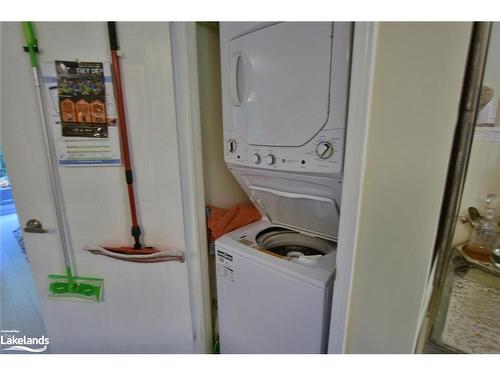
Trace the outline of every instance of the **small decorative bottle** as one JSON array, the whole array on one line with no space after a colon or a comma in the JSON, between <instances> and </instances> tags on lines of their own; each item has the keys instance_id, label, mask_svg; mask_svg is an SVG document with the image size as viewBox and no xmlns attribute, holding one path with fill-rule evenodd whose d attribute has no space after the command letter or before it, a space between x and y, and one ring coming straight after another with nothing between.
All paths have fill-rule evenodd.
<instances>
[{"instance_id":1,"label":"small decorative bottle","mask_svg":"<svg viewBox=\"0 0 500 375\"><path fill-rule=\"evenodd\" d=\"M484 210L484 216L473 223L473 229L468 242L463 249L465 253L472 258L480 261L489 262L498 229L495 219L496 207L496 194L488 194L485 199L486 202Z\"/></svg>"}]
</instances>

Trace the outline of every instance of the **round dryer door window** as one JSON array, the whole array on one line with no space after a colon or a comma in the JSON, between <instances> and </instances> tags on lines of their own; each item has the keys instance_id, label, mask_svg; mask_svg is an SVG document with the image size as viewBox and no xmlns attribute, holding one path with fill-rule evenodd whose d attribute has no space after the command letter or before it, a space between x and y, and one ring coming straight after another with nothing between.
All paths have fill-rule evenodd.
<instances>
[{"instance_id":1,"label":"round dryer door window","mask_svg":"<svg viewBox=\"0 0 500 375\"><path fill-rule=\"evenodd\" d=\"M284 146L300 146L308 142L324 127L328 120L332 45L332 24L327 22L286 22L271 25L243 35L231 40L229 49L230 73L229 79L231 96L231 122L236 131L248 144L255 145Z\"/></svg>"}]
</instances>

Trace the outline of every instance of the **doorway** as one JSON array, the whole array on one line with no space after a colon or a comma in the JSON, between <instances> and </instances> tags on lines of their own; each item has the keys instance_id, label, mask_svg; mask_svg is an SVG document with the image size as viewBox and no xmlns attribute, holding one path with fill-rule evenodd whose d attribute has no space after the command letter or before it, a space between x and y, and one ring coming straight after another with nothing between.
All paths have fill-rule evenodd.
<instances>
[{"instance_id":1,"label":"doorway","mask_svg":"<svg viewBox=\"0 0 500 375\"><path fill-rule=\"evenodd\" d=\"M1 291L0 300L1 311L0 316L0 328L3 333L13 333L30 337L40 337L46 334L31 269L23 240L23 232L19 222L14 199L3 153L0 147L0 218L1 240L0 252L1 257L0 268Z\"/></svg>"},{"instance_id":2,"label":"doorway","mask_svg":"<svg viewBox=\"0 0 500 375\"><path fill-rule=\"evenodd\" d=\"M438 255L440 272L436 273L434 298L430 312L429 339L423 353L500 353L500 264L495 263L492 253L500 244L500 219L498 202L500 197L500 60L500 22L491 23L488 46L483 67L482 83L478 77L478 92L477 115L473 126L470 147L467 160L464 164L464 180L456 205L457 214L447 244Z\"/></svg>"}]
</instances>

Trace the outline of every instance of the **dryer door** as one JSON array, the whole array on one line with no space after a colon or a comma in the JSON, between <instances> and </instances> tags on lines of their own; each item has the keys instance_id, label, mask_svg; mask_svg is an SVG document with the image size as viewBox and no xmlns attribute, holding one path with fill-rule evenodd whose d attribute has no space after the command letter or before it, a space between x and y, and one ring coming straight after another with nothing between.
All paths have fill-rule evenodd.
<instances>
[{"instance_id":1,"label":"dryer door","mask_svg":"<svg viewBox=\"0 0 500 375\"><path fill-rule=\"evenodd\" d=\"M300 146L307 142L324 127L328 121L332 46L332 23L324 22L287 22L274 24L243 35L231 40L229 51L230 70L231 122L236 131L248 144L255 145L284 146Z\"/></svg>"}]
</instances>

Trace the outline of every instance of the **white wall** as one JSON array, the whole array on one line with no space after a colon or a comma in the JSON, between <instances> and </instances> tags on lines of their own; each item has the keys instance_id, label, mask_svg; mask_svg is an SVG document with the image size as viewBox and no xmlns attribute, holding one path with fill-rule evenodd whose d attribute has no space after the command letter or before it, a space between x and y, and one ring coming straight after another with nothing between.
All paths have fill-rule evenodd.
<instances>
[{"instance_id":1,"label":"white wall","mask_svg":"<svg viewBox=\"0 0 500 375\"><path fill-rule=\"evenodd\" d=\"M78 274L103 277L105 282L103 303L94 303L48 300L46 278L48 273L62 273L64 268L55 233L43 235L26 235L25 239L52 351L93 353L114 352L191 352L193 347L186 265L175 262L152 264L133 264L90 254L81 250L84 245L118 245L131 243L127 197L122 167L84 167L80 168L60 168ZM169 31L168 23L118 23L120 45L123 52L123 72L132 150L141 220L147 244L181 250L185 247L183 226ZM21 224L33 217L41 219L47 228L56 228L55 214L44 202L51 199L43 146L28 55L22 51L23 41L20 23L3 23L2 28L2 114L2 143L12 181ZM42 63L57 59L110 62L106 23L36 23ZM25 199L33 187L38 187L38 194L30 199ZM47 246L38 246L42 240Z\"/></svg>"},{"instance_id":2,"label":"white wall","mask_svg":"<svg viewBox=\"0 0 500 375\"><path fill-rule=\"evenodd\" d=\"M236 204L250 201L227 167L224 161L223 145L222 108L220 66L219 32L217 28L198 23L196 28L197 42L200 109L200 116L202 132L203 161L205 196L206 203L217 207L228 208Z\"/></svg>"},{"instance_id":3,"label":"white wall","mask_svg":"<svg viewBox=\"0 0 500 375\"><path fill-rule=\"evenodd\" d=\"M434 244L459 101L471 25L467 23L381 23L378 30L373 92L359 220L359 234L356 247L346 346L347 353L412 353L417 330L417 322Z\"/></svg>"},{"instance_id":4,"label":"white wall","mask_svg":"<svg viewBox=\"0 0 500 375\"><path fill-rule=\"evenodd\" d=\"M219 31L215 23L196 23L196 32L199 88L200 116L202 139L203 169L205 204L223 208L228 208L237 204L250 201L248 197L230 172L224 161L223 144L222 101L220 66L220 52ZM212 303L214 307L217 299L215 263L215 256L210 256L208 260L209 266L209 275Z\"/></svg>"},{"instance_id":5,"label":"white wall","mask_svg":"<svg viewBox=\"0 0 500 375\"><path fill-rule=\"evenodd\" d=\"M483 80L483 85L490 87L494 90L494 95L489 104L479 112L478 119L478 123L485 123L496 126L500 126L500 75L499 69L500 63L500 22L494 22L491 31L488 53Z\"/></svg>"},{"instance_id":6,"label":"white wall","mask_svg":"<svg viewBox=\"0 0 500 375\"><path fill-rule=\"evenodd\" d=\"M467 171L467 174L461 201L459 216L468 216L468 207L472 206L478 208L481 213L484 213L485 198L488 193L495 193L500 201L500 143L476 139L473 144ZM455 245L467 241L471 230L470 225L457 220L453 243ZM496 203L499 211L498 218L500 218L500 203Z\"/></svg>"}]
</instances>

